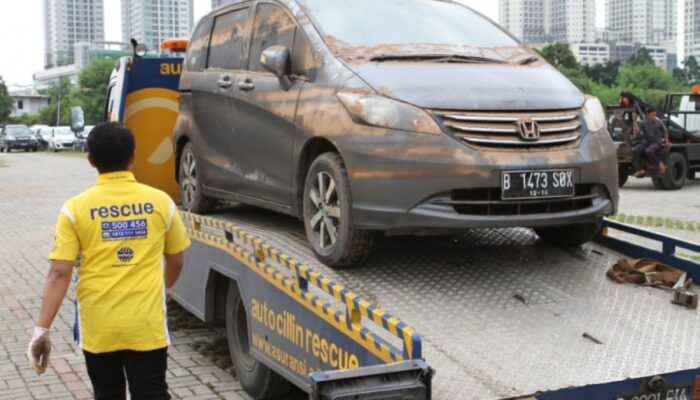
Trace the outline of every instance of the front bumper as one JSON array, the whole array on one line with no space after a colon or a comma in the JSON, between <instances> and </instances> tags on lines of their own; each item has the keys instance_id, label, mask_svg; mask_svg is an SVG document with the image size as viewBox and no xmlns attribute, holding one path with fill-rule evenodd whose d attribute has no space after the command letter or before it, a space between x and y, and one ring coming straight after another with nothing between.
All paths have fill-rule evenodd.
<instances>
[{"instance_id":1,"label":"front bumper","mask_svg":"<svg viewBox=\"0 0 700 400\"><path fill-rule=\"evenodd\" d=\"M74 142L65 142L57 143L59 142L54 142L54 148L57 150L69 150L73 148Z\"/></svg>"},{"instance_id":2,"label":"front bumper","mask_svg":"<svg viewBox=\"0 0 700 400\"><path fill-rule=\"evenodd\" d=\"M37 142L16 142L18 141L9 142L9 141L5 143L7 143L7 147L11 149L29 149L34 148L38 146Z\"/></svg>"},{"instance_id":3,"label":"front bumper","mask_svg":"<svg viewBox=\"0 0 700 400\"><path fill-rule=\"evenodd\" d=\"M404 232L418 232L426 230L454 230L493 227L531 227L564 225L574 223L591 222L616 212L619 198L616 149L607 132L589 132L575 145L540 149L502 150L472 148L447 135L430 135L409 133L400 131L385 131L382 136L372 137L375 143L369 144L347 140L338 145L346 165L351 183L354 225L362 229ZM540 169L575 169L576 198L514 202L500 200L501 172ZM459 193L475 190L490 192L483 207L465 207L453 203L460 202Z\"/></svg>"}]
</instances>

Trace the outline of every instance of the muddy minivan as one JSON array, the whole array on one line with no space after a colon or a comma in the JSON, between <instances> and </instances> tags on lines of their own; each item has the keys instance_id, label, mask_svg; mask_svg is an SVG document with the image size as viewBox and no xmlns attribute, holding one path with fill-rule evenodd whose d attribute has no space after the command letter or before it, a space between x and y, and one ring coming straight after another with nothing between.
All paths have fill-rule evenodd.
<instances>
[{"instance_id":1,"label":"muddy minivan","mask_svg":"<svg viewBox=\"0 0 700 400\"><path fill-rule=\"evenodd\" d=\"M319 260L333 267L357 266L369 253L376 235L445 234L472 228L531 227L545 241L562 246L577 246L590 240L597 232L603 217L615 212L618 199L616 153L606 129L605 113L598 99L585 96L553 67L484 16L463 5L448 1L424 0L263 0L234 2L213 11L198 23L188 48L182 73L180 114L175 133L179 183L184 207L196 213L210 213L219 200L231 200L303 218L309 242Z\"/></svg>"}]
</instances>

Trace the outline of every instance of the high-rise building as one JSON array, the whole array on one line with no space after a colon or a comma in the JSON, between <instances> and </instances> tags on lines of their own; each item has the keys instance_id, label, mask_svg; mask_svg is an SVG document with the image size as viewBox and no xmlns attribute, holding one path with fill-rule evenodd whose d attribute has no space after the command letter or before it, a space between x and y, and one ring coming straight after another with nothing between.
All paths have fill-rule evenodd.
<instances>
[{"instance_id":1,"label":"high-rise building","mask_svg":"<svg viewBox=\"0 0 700 400\"><path fill-rule=\"evenodd\" d=\"M524 42L529 43L542 43L545 39L545 34L546 6L547 0L499 0L499 23L508 31Z\"/></svg>"},{"instance_id":2,"label":"high-rise building","mask_svg":"<svg viewBox=\"0 0 700 400\"><path fill-rule=\"evenodd\" d=\"M693 56L700 62L700 0L685 0L685 40L684 44L685 52L685 57Z\"/></svg>"},{"instance_id":3,"label":"high-rise building","mask_svg":"<svg viewBox=\"0 0 700 400\"><path fill-rule=\"evenodd\" d=\"M550 4L546 5L549 9L547 21L545 21L545 29L547 33L547 40L555 42L575 43L588 42L594 42L596 38L596 19L595 1L587 0L548 0Z\"/></svg>"},{"instance_id":4,"label":"high-rise building","mask_svg":"<svg viewBox=\"0 0 700 400\"><path fill-rule=\"evenodd\" d=\"M235 0L212 0L212 9L216 8L224 4L230 3Z\"/></svg>"},{"instance_id":5,"label":"high-rise building","mask_svg":"<svg viewBox=\"0 0 700 400\"><path fill-rule=\"evenodd\" d=\"M44 0L45 68L60 66L74 64L74 48L76 43L83 42L104 41L104 23L103 0Z\"/></svg>"},{"instance_id":6,"label":"high-rise building","mask_svg":"<svg viewBox=\"0 0 700 400\"><path fill-rule=\"evenodd\" d=\"M618 40L645 45L654 45L677 40L677 0L606 0L606 26L615 35Z\"/></svg>"},{"instance_id":7,"label":"high-rise building","mask_svg":"<svg viewBox=\"0 0 700 400\"><path fill-rule=\"evenodd\" d=\"M122 0L122 33L123 41L128 42L133 38L139 42L146 44L150 52L160 52L160 42L168 38L179 37L188 37L193 26L193 0Z\"/></svg>"}]
</instances>

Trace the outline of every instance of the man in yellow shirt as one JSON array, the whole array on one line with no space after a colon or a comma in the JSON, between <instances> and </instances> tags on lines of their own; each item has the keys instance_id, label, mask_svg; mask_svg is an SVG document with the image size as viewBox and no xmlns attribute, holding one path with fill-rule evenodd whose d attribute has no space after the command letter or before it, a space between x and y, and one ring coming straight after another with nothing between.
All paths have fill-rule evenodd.
<instances>
[{"instance_id":1,"label":"man in yellow shirt","mask_svg":"<svg viewBox=\"0 0 700 400\"><path fill-rule=\"evenodd\" d=\"M96 399L126 399L126 380L132 399L169 399L165 377L167 365L167 348L170 343L166 311L166 303L169 290L179 277L183 264L183 252L190 244L176 206L166 193L136 182L130 170L134 162L135 146L134 137L128 129L113 123L96 126L88 139L89 163L99 171L96 185L66 202L59 215L55 235L55 246L49 257L51 264L44 289L40 314L28 351L30 361L39 374L47 368L51 345L48 331L69 287L75 262L80 254L81 264L76 269L76 315L74 331L75 340L83 351Z\"/></svg>"}]
</instances>

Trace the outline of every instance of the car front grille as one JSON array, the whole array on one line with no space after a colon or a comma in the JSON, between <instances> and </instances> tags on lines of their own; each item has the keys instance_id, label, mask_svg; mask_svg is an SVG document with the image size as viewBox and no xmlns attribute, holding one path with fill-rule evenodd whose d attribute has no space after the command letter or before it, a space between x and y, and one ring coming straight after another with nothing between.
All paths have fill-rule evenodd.
<instances>
[{"instance_id":1,"label":"car front grille","mask_svg":"<svg viewBox=\"0 0 700 400\"><path fill-rule=\"evenodd\" d=\"M510 201L501 200L501 189L497 188L466 189L454 190L449 197L433 199L431 203L452 206L456 212L462 215L489 216L508 216L542 214L549 214L581 210L591 207L594 199L601 195L592 192L592 184L580 184L575 186L575 195L571 197Z\"/></svg>"},{"instance_id":2,"label":"car front grille","mask_svg":"<svg viewBox=\"0 0 700 400\"><path fill-rule=\"evenodd\" d=\"M499 148L525 148L569 145L576 142L581 138L582 130L581 118L577 110L531 112L470 112L436 110L432 111L446 131L465 143L473 146ZM535 123L538 138L523 132L522 124L528 124L526 128L532 128Z\"/></svg>"}]
</instances>

